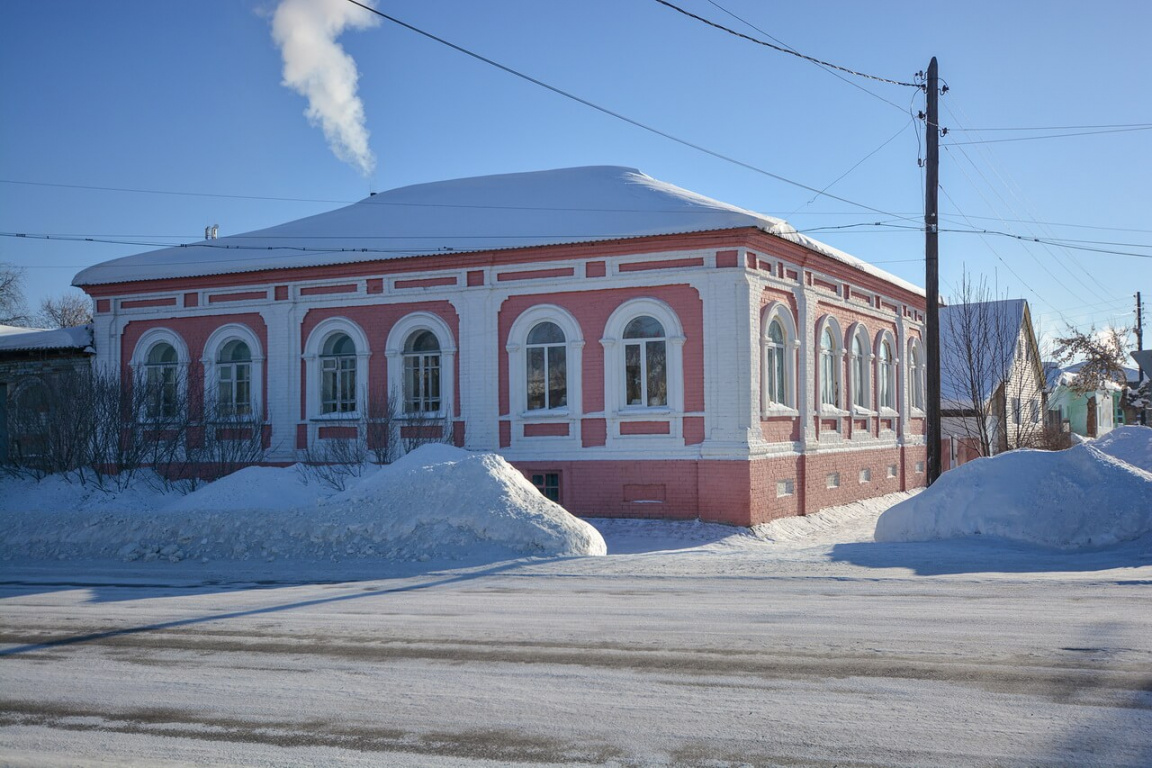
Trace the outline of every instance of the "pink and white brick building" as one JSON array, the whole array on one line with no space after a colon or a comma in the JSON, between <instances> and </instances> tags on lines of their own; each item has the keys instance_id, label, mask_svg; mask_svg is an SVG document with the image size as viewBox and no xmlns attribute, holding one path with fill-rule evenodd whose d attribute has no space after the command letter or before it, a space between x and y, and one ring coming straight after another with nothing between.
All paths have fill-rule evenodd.
<instances>
[{"instance_id":1,"label":"pink and white brick building","mask_svg":"<svg viewBox=\"0 0 1152 768\"><path fill-rule=\"evenodd\" d=\"M499 452L578 515L689 518L748 525L924 484L923 292L919 288L801 234L782 221L709 199L622 167L592 167L447 181L391 190L338 210L264 230L105 262L82 271L73 282L94 297L97 363L113 370L171 374L262 418L271 462L293 462L315 441L351 439L364 430L362 418L391 393L402 418L447 424L457 445Z\"/></svg>"}]
</instances>

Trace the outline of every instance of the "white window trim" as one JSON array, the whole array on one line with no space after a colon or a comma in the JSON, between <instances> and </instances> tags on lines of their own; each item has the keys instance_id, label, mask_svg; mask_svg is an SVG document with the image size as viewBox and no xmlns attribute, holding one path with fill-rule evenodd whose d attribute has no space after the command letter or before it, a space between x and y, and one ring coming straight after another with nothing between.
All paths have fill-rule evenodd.
<instances>
[{"instance_id":1,"label":"white window trim","mask_svg":"<svg viewBox=\"0 0 1152 768\"><path fill-rule=\"evenodd\" d=\"M387 337L385 352L387 363L388 399L395 395L400 399L396 404L396 417L398 421L411 420L447 419L452 418L454 407L456 369L455 360L457 350L451 330L446 322L436 314L424 311L417 311L406 315L394 324ZM435 412L404 413L404 344L413 333L423 330L430 331L436 337L440 347L440 395L441 409Z\"/></svg>"},{"instance_id":2,"label":"white window trim","mask_svg":"<svg viewBox=\"0 0 1152 768\"><path fill-rule=\"evenodd\" d=\"M220 351L230 341L239 340L248 345L251 356L251 397L252 419L264 422L263 397L263 366L265 359L258 336L248 326L238 323L229 323L218 328L211 334L205 344L201 362L204 373L204 384L206 405L216 400L218 388L218 377L216 368Z\"/></svg>"},{"instance_id":3,"label":"white window trim","mask_svg":"<svg viewBox=\"0 0 1152 768\"><path fill-rule=\"evenodd\" d=\"M171 329L161 327L150 329L143 333L137 341L129 365L133 382L146 370L148 354L155 345L162 342L170 344L177 352L176 386L177 400L181 399L187 394L188 380L188 369L191 361L187 345L181 336ZM141 419L146 423L161 421L169 417L153 417L145 416Z\"/></svg>"},{"instance_id":4,"label":"white window trim","mask_svg":"<svg viewBox=\"0 0 1152 768\"><path fill-rule=\"evenodd\" d=\"M306 365L306 413L311 421L351 421L360 419L367 400L369 360L371 353L367 336L357 323L342 317L332 317L319 322L309 336L302 355ZM346 333L352 340L356 348L356 408L353 412L322 413L321 391L322 387L321 364L321 353L327 339L336 333Z\"/></svg>"},{"instance_id":5,"label":"white window trim","mask_svg":"<svg viewBox=\"0 0 1152 768\"><path fill-rule=\"evenodd\" d=\"M761 390L760 397L762 417L798 416L796 384L797 355L800 346L795 321L789 308L780 302L775 302L768 306L763 316L761 326ZM784 385L785 403L776 403L768 400L768 388L766 384L768 377L768 356L767 352L770 341L767 330L772 322L778 320L784 332L783 348L784 362Z\"/></svg>"},{"instance_id":6,"label":"white window trim","mask_svg":"<svg viewBox=\"0 0 1152 768\"><path fill-rule=\"evenodd\" d=\"M604 352L604 416L607 423L606 450L637 452L666 451L671 446L683 447L684 381L683 347L686 342L682 324L676 312L666 302L650 297L642 297L625 301L614 310L608 319L600 342ZM662 324L665 332L668 399L666 406L628 406L625 402L625 348L623 333L628 323L640 315L651 316ZM621 423L649 420L669 422L668 434L620 435Z\"/></svg>"},{"instance_id":7,"label":"white window trim","mask_svg":"<svg viewBox=\"0 0 1152 768\"><path fill-rule=\"evenodd\" d=\"M610 316L606 324L604 337L599 340L605 351L604 401L606 414L618 420L622 417L677 416L683 414L683 347L686 341L680 321L674 310L664 302L653 298L636 298L621 304ZM625 364L623 331L630 321L642 315L651 316L664 326L666 344L667 406L637 406L624 403ZM676 419L669 436L679 437L679 420Z\"/></svg>"},{"instance_id":8,"label":"white window trim","mask_svg":"<svg viewBox=\"0 0 1152 768\"><path fill-rule=\"evenodd\" d=\"M578 321L566 309L550 304L540 304L528 308L517 317L510 328L505 349L508 354L509 390L509 412L514 420L577 420L582 414L582 352L585 344ZM527 410L527 334L541 322L554 322L565 334L567 387L567 406L558 408Z\"/></svg>"}]
</instances>

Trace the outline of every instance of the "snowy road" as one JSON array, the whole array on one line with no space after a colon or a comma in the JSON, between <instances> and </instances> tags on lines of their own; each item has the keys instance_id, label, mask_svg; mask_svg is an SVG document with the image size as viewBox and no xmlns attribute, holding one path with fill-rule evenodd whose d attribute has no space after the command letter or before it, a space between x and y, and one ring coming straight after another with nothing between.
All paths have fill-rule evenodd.
<instances>
[{"instance_id":1,"label":"snowy road","mask_svg":"<svg viewBox=\"0 0 1152 768\"><path fill-rule=\"evenodd\" d=\"M1099 766L1152 766L1152 565L1147 552L1065 555L987 542L882 545L866 541L867 522L846 520L838 529L773 542L708 526L618 522L604 529L614 556L510 563L331 583L247 584L239 573L214 573L209 585L198 563L5 569L0 604L0 763L15 765L476 765ZM281 571L277 577L306 582L310 574Z\"/></svg>"}]
</instances>

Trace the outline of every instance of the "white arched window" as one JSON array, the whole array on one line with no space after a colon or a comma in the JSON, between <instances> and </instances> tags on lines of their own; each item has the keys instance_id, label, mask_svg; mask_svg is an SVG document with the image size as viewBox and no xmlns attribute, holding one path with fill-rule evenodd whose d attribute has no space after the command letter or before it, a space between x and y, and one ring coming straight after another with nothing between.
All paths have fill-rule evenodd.
<instances>
[{"instance_id":1,"label":"white arched window","mask_svg":"<svg viewBox=\"0 0 1152 768\"><path fill-rule=\"evenodd\" d=\"M882 409L895 410L896 406L896 361L893 354L891 340L882 335L880 340L877 363L878 406Z\"/></svg>"},{"instance_id":2,"label":"white arched window","mask_svg":"<svg viewBox=\"0 0 1152 768\"><path fill-rule=\"evenodd\" d=\"M144 399L144 416L149 419L170 418L178 414L184 389L188 358L187 347L178 335L166 329L152 329L141 336L137 343L131 363L136 386L142 387Z\"/></svg>"},{"instance_id":3,"label":"white arched window","mask_svg":"<svg viewBox=\"0 0 1152 768\"><path fill-rule=\"evenodd\" d=\"M510 409L514 417L547 418L571 418L579 413L581 405L581 364L583 341L579 324L569 312L557 305L544 304L531 307L518 316L510 329L506 349L508 353Z\"/></svg>"},{"instance_id":4,"label":"white arched window","mask_svg":"<svg viewBox=\"0 0 1152 768\"><path fill-rule=\"evenodd\" d=\"M851 330L851 352L850 361L852 406L858 410L870 410L871 406L870 389L870 369L871 347L867 331L862 324L857 323Z\"/></svg>"},{"instance_id":5,"label":"white arched window","mask_svg":"<svg viewBox=\"0 0 1152 768\"><path fill-rule=\"evenodd\" d=\"M527 410L547 410L567 407L567 346L563 330L555 322L545 321L535 325L527 336L526 351L526 378Z\"/></svg>"},{"instance_id":6,"label":"white arched window","mask_svg":"<svg viewBox=\"0 0 1152 768\"><path fill-rule=\"evenodd\" d=\"M205 344L202 362L205 375L210 417L214 416L224 418L242 417L262 417L262 347L256 335L247 325L232 323L222 326L214 331Z\"/></svg>"},{"instance_id":7,"label":"white arched window","mask_svg":"<svg viewBox=\"0 0 1152 768\"><path fill-rule=\"evenodd\" d=\"M820 337L819 364L820 388L820 403L822 407L829 407L838 409L840 405L840 361L842 353L833 325L829 323L824 328Z\"/></svg>"},{"instance_id":8,"label":"white arched window","mask_svg":"<svg viewBox=\"0 0 1152 768\"><path fill-rule=\"evenodd\" d=\"M921 346L918 340L912 339L909 343L909 363L908 370L911 408L921 411L925 410L924 364Z\"/></svg>"},{"instance_id":9,"label":"white arched window","mask_svg":"<svg viewBox=\"0 0 1152 768\"><path fill-rule=\"evenodd\" d=\"M154 418L175 416L177 409L178 357L175 347L165 342L158 342L152 346L148 353L145 364L145 383L148 395L147 416Z\"/></svg>"},{"instance_id":10,"label":"white arched window","mask_svg":"<svg viewBox=\"0 0 1152 768\"><path fill-rule=\"evenodd\" d=\"M767 414L778 412L791 412L795 405L795 366L797 342L794 323L790 310L778 303L765 312L761 335L761 412Z\"/></svg>"},{"instance_id":11,"label":"white arched window","mask_svg":"<svg viewBox=\"0 0 1152 768\"><path fill-rule=\"evenodd\" d=\"M324 343L320 356L320 368L321 414L355 413L358 409L357 386L357 359L355 343L347 334L338 332L328 336Z\"/></svg>"},{"instance_id":12,"label":"white arched window","mask_svg":"<svg viewBox=\"0 0 1152 768\"><path fill-rule=\"evenodd\" d=\"M410 334L405 343L403 355L404 377L404 413L409 414L435 413L441 411L441 365L440 344L434 333L429 330L421 329Z\"/></svg>"},{"instance_id":13,"label":"white arched window","mask_svg":"<svg viewBox=\"0 0 1152 768\"><path fill-rule=\"evenodd\" d=\"M452 334L446 322L437 315L427 312L415 312L404 317L392 327L387 340L386 353L388 360L389 398L398 398L400 415L412 418L445 417L451 412L453 401L454 358L455 350Z\"/></svg>"},{"instance_id":14,"label":"white arched window","mask_svg":"<svg viewBox=\"0 0 1152 768\"><path fill-rule=\"evenodd\" d=\"M217 406L219 414L225 416L246 416L252 414L252 357L250 348L243 340L233 339L224 345L217 360Z\"/></svg>"},{"instance_id":15,"label":"white arched window","mask_svg":"<svg viewBox=\"0 0 1152 768\"><path fill-rule=\"evenodd\" d=\"M663 325L653 317L642 315L631 320L624 330L625 375L624 380L626 406L667 407L668 400L667 341Z\"/></svg>"},{"instance_id":16,"label":"white arched window","mask_svg":"<svg viewBox=\"0 0 1152 768\"><path fill-rule=\"evenodd\" d=\"M605 349L605 408L610 412L665 410L675 412L683 410L683 376L682 349L685 342L679 319L668 304L656 299L644 298L629 301L617 308L608 319L601 343Z\"/></svg>"}]
</instances>

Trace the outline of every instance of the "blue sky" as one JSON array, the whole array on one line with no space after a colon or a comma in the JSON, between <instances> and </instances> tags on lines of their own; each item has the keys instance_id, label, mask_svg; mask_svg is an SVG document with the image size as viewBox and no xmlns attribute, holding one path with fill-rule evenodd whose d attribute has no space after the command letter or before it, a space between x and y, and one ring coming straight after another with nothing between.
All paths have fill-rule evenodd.
<instances>
[{"instance_id":1,"label":"blue sky","mask_svg":"<svg viewBox=\"0 0 1152 768\"><path fill-rule=\"evenodd\" d=\"M802 231L923 285L923 235L913 229L867 226L877 221L915 227L923 211L920 123L908 114L924 108L917 90L843 75L850 84L817 66L716 31L650 0L380 0L379 9L464 47L641 122L801 184L828 192L884 213L821 196L661 138L504 73L388 22L338 38L355 61L376 169L369 179L332 155L320 130L304 118L305 98L281 84L283 62L269 31L274 2L218 0L184 3L11 0L0 5L0 83L0 231L128 241L120 244L0 237L0 260L25 267L29 303L64 292L77 270L106 259L150 249L145 245L197 240L210 223L231 235L320 212L388 188L455 177L594 164L632 165L657 178L745 207L787 219ZM906 82L935 55L950 90L942 99L942 212L946 228L989 228L1030 237L1089 241L1077 245L1152 256L1152 130L1138 130L1071 137L959 145L952 142L1034 137L1063 131L996 131L979 129L1152 124L1147 88L1152 78L1152 6L1142 2L1069 3L766 3L749 0L678 0L681 7L756 37L733 13L798 51L868 73ZM1152 259L1024 243L1004 237L945 232L941 240L941 292L952 294L965 267L1008 295L1028 299L1043 333L1058 332L1065 322L1131 325L1134 291L1152 301ZM149 194L73 187L153 190Z\"/></svg>"}]
</instances>

